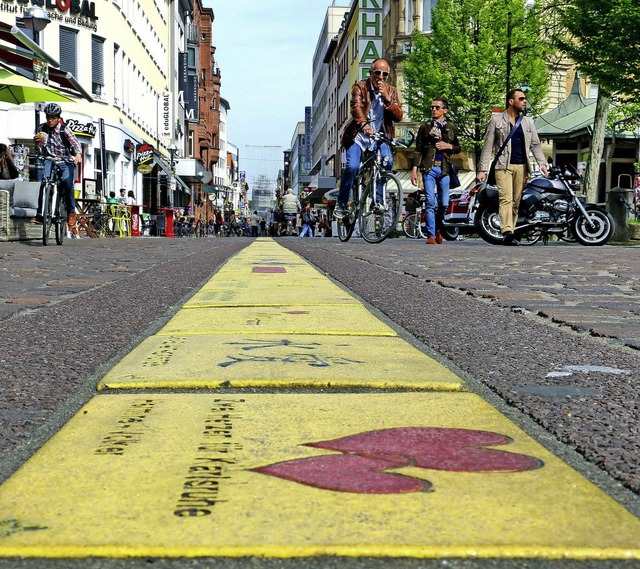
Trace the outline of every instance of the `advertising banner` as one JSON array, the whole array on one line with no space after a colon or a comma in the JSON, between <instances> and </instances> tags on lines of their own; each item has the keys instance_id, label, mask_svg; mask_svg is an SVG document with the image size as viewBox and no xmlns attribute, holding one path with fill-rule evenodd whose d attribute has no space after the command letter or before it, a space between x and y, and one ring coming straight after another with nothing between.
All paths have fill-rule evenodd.
<instances>
[{"instance_id":1,"label":"advertising banner","mask_svg":"<svg viewBox=\"0 0 640 569\"><path fill-rule=\"evenodd\" d=\"M164 141L168 145L172 139L172 93L166 90L161 97L161 103L159 108L158 127L160 139Z\"/></svg>"}]
</instances>

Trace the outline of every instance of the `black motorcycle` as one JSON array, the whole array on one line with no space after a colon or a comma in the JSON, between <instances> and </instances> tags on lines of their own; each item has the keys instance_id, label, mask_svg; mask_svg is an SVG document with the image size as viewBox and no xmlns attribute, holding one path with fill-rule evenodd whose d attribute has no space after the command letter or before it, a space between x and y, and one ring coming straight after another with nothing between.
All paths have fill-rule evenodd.
<instances>
[{"instance_id":1,"label":"black motorcycle","mask_svg":"<svg viewBox=\"0 0 640 569\"><path fill-rule=\"evenodd\" d=\"M579 243L588 246L598 246L606 244L614 233L614 222L611 216L602 208L594 204L588 204L583 196L576 193L580 187L580 176L573 168L565 170L555 166L550 168L549 177L536 177L527 182L524 188L514 235L521 245L532 245L541 240L546 244L551 236L555 236L560 240ZM494 186L485 186L478 194L478 207L475 214L474 223L479 234L484 240L492 244L500 244L504 241L500 229L500 222L498 210L498 189Z\"/></svg>"}]
</instances>

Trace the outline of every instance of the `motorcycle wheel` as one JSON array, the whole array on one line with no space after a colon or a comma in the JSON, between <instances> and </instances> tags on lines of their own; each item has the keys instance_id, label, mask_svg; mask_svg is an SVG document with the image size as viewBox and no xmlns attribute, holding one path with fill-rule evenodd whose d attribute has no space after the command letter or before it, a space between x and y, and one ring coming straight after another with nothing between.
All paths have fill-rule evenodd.
<instances>
[{"instance_id":1,"label":"motorcycle wheel","mask_svg":"<svg viewBox=\"0 0 640 569\"><path fill-rule=\"evenodd\" d=\"M503 238L500 229L500 223L498 209L493 205L481 205L476 214L475 221L475 225L479 234L482 239L491 244L497 245L502 244Z\"/></svg>"},{"instance_id":2,"label":"motorcycle wheel","mask_svg":"<svg viewBox=\"0 0 640 569\"><path fill-rule=\"evenodd\" d=\"M580 244L587 246L600 246L606 244L613 234L615 224L612 217L605 211L596 206L591 206L586 208L588 215L588 219L580 215L573 222L572 230L575 237Z\"/></svg>"},{"instance_id":3,"label":"motorcycle wheel","mask_svg":"<svg viewBox=\"0 0 640 569\"><path fill-rule=\"evenodd\" d=\"M444 239L450 241L456 241L460 234L460 227L452 227L442 226L440 232Z\"/></svg>"}]
</instances>

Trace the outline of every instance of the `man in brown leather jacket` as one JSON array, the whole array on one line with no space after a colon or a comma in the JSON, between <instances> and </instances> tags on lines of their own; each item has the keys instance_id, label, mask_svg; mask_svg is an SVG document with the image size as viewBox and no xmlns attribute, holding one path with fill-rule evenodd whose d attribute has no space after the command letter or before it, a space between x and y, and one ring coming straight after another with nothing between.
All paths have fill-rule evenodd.
<instances>
[{"instance_id":1,"label":"man in brown leather jacket","mask_svg":"<svg viewBox=\"0 0 640 569\"><path fill-rule=\"evenodd\" d=\"M374 133L382 131L392 137L394 133L394 123L402 119L403 113L399 100L397 90L386 82L391 68L385 59L377 59L372 64L369 74L369 79L355 83L352 89L351 104L351 120L345 129L341 142L346 152L346 165L341 174L340 189L334 216L340 219L344 214L344 209L347 204L349 193L355 177L359 170L361 157L363 150L373 148L375 143L370 137ZM384 142L381 146L381 152L387 169L392 169L393 161L390 147Z\"/></svg>"}]
</instances>

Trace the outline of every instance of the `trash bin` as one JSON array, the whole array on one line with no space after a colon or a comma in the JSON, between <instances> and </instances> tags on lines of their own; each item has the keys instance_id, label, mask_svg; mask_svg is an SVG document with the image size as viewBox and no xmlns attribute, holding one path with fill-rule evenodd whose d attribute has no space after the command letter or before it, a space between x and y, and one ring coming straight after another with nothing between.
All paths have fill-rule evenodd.
<instances>
[{"instance_id":1,"label":"trash bin","mask_svg":"<svg viewBox=\"0 0 640 569\"><path fill-rule=\"evenodd\" d=\"M159 213L165 217L165 223L164 236L170 238L175 238L173 221L174 217L174 212L173 208L166 208L158 208Z\"/></svg>"},{"instance_id":2,"label":"trash bin","mask_svg":"<svg viewBox=\"0 0 640 569\"><path fill-rule=\"evenodd\" d=\"M614 233L611 239L614 242L625 242L629 241L630 235L630 231L628 222L631 208L633 203L633 190L628 188L614 187L609 190L607 197L607 209L615 223Z\"/></svg>"}]
</instances>

